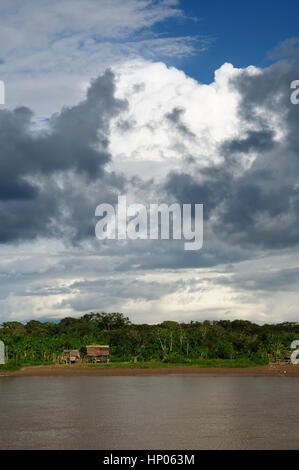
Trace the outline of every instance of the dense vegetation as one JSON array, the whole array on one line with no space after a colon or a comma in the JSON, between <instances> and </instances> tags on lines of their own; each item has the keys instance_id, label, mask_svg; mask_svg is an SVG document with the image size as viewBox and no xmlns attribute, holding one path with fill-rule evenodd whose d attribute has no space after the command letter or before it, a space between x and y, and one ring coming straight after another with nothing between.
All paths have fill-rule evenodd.
<instances>
[{"instance_id":1,"label":"dense vegetation","mask_svg":"<svg viewBox=\"0 0 299 470\"><path fill-rule=\"evenodd\" d=\"M59 323L31 320L25 324L18 322L6 322L1 325L0 336L8 348L9 363L29 363L33 364L57 361L63 350L75 348L80 350L83 358L86 352L85 346L89 344L110 344L111 361L160 361L174 363L188 363L200 360L205 361L220 359L245 361L257 364L265 363L276 358L283 358L291 343L295 339L299 339L299 324L287 322L274 325L259 325L243 320L228 321L228 320L179 323L172 321L166 321L158 325L138 324L132 324L128 318L119 313L91 313L78 318L64 318Z\"/></svg>"}]
</instances>

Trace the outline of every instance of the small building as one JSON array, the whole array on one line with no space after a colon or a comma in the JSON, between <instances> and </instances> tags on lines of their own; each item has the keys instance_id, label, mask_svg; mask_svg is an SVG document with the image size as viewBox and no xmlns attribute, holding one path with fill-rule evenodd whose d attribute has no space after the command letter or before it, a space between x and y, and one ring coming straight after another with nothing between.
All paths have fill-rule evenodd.
<instances>
[{"instance_id":1,"label":"small building","mask_svg":"<svg viewBox=\"0 0 299 470\"><path fill-rule=\"evenodd\" d=\"M87 357L93 358L93 362L108 362L109 360L109 345L89 345L91 346L86 346L87 353Z\"/></svg>"},{"instance_id":2,"label":"small building","mask_svg":"<svg viewBox=\"0 0 299 470\"><path fill-rule=\"evenodd\" d=\"M70 364L80 362L81 358L80 353L78 349L73 349L71 350L65 350L63 351L62 362Z\"/></svg>"}]
</instances>

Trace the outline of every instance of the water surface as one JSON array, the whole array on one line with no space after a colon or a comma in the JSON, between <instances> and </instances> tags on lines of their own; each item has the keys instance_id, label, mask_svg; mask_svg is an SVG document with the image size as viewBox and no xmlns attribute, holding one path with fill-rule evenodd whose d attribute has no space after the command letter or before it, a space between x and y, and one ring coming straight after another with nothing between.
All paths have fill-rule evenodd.
<instances>
[{"instance_id":1,"label":"water surface","mask_svg":"<svg viewBox=\"0 0 299 470\"><path fill-rule=\"evenodd\" d=\"M0 449L6 449L287 449L299 449L299 378L261 377L219 377L188 375L170 375L166 376L130 377L6 377L0 378Z\"/></svg>"}]
</instances>

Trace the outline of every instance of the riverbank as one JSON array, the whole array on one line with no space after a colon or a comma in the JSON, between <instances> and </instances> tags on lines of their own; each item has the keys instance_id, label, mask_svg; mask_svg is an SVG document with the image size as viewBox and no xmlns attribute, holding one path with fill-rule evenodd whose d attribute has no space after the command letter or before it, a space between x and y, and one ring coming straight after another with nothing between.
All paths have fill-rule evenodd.
<instances>
[{"instance_id":1,"label":"riverbank","mask_svg":"<svg viewBox=\"0 0 299 470\"><path fill-rule=\"evenodd\" d=\"M147 376L158 375L181 374L189 374L215 376L235 376L258 377L274 376L285 377L299 377L299 367L291 364L271 364L264 366L246 367L248 368L211 367L207 368L192 365L188 366L184 365L168 365L161 367L151 368L145 365L139 366L128 365L120 367L112 365L48 365L23 367L16 371L0 371L0 377L11 377L56 376Z\"/></svg>"}]
</instances>

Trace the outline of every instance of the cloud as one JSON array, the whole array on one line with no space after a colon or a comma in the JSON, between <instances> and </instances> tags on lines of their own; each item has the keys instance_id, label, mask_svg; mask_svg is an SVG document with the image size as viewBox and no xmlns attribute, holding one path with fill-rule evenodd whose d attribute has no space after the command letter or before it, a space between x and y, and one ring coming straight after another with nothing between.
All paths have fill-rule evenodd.
<instances>
[{"instance_id":1,"label":"cloud","mask_svg":"<svg viewBox=\"0 0 299 470\"><path fill-rule=\"evenodd\" d=\"M118 38L122 39L128 37L132 32L146 28L170 18L183 17L183 11L177 7L178 1L162 1L154 2L147 0L129 0L125 2L118 0L83 0L67 0L62 3L57 0L47 0L42 4L37 0L30 0L25 4L20 0L5 1L1 1L0 12L6 24L1 31L4 38L6 33L11 33L11 42L5 42L8 52L14 51L15 47L27 40L25 44L28 48L33 46L37 49L49 42L72 36L76 37L76 34L81 34L87 37L91 34L101 38ZM37 40L41 37L42 32L43 44L37 44Z\"/></svg>"},{"instance_id":2,"label":"cloud","mask_svg":"<svg viewBox=\"0 0 299 470\"><path fill-rule=\"evenodd\" d=\"M195 134L189 130L187 126L182 122L182 115L184 114L185 110L181 108L175 107L172 111L166 114L165 117L174 125L178 132L182 133L185 137L194 138Z\"/></svg>"},{"instance_id":3,"label":"cloud","mask_svg":"<svg viewBox=\"0 0 299 470\"><path fill-rule=\"evenodd\" d=\"M233 245L237 244L241 247L251 247L255 250L264 249L281 249L298 245L299 222L298 215L299 197L297 180L299 171L299 143L298 138L299 108L290 103L290 83L297 75L296 60L290 63L279 62L266 69L252 73L251 69L244 70L230 78L230 87L239 97L237 114L238 120L237 135L233 137L226 137L218 145L217 152L223 161L210 164L203 168L194 164L191 172L176 170L169 173L164 188L181 202L203 203L205 207L205 214L214 234L219 237L224 237Z\"/></svg>"},{"instance_id":4,"label":"cloud","mask_svg":"<svg viewBox=\"0 0 299 470\"><path fill-rule=\"evenodd\" d=\"M0 6L2 25L0 36L1 51L0 75L6 84L6 101L11 110L15 106L27 105L42 117L52 115L62 104L70 106L82 99L84 88L91 78L99 75L108 67L115 67L128 60L143 58L150 60L178 60L196 52L206 51L212 40L206 37L180 36L154 32L153 28L166 21L188 21L176 0L125 0L67 0L63 2L56 0L37 1L3 0Z\"/></svg>"},{"instance_id":5,"label":"cloud","mask_svg":"<svg viewBox=\"0 0 299 470\"><path fill-rule=\"evenodd\" d=\"M246 154L252 152L261 152L269 150L274 147L275 143L274 142L274 131L269 129L264 129L262 130L249 130L246 136L242 138L238 139L236 138L226 142L223 145L222 151L226 152L229 155L237 153Z\"/></svg>"},{"instance_id":6,"label":"cloud","mask_svg":"<svg viewBox=\"0 0 299 470\"><path fill-rule=\"evenodd\" d=\"M92 82L87 92L86 98L76 106L65 108L51 118L47 132L32 132L32 112L27 108L18 108L13 111L0 110L0 132L1 138L0 161L0 211L2 222L0 230L0 242L35 238L39 236L60 236L68 230L69 239L84 238L92 233L92 216L97 203L96 195L104 194L110 201L113 191L108 188L122 187L123 181L120 176L107 175L104 184L105 168L111 157L108 150L109 124L112 117L118 115L126 106L126 102L115 98L114 74L108 70ZM93 206L89 203L93 197ZM88 213L89 221L85 222Z\"/></svg>"},{"instance_id":7,"label":"cloud","mask_svg":"<svg viewBox=\"0 0 299 470\"><path fill-rule=\"evenodd\" d=\"M114 156L113 161L118 168L134 166L140 170L142 162L151 162L151 167L149 175L153 175L157 180L168 173L170 169L186 167L187 159L193 158L198 166L206 166L213 162L223 160L217 148L224 139L235 138L238 134L240 121L237 114L238 93L228 85L230 78L242 72L229 64L223 65L215 74L215 81L209 85L204 85L189 77L183 72L173 67L168 67L162 63L149 63L142 61L133 61L121 66L118 71L117 97L128 100L128 108L120 115L123 121L134 123L126 134L124 141L123 130L119 128L117 120L112 121L111 130L110 149ZM135 90L137 84L142 84L142 89Z\"/></svg>"},{"instance_id":8,"label":"cloud","mask_svg":"<svg viewBox=\"0 0 299 470\"><path fill-rule=\"evenodd\" d=\"M165 319L246 318L261 322L294 317L297 301L298 258L296 252L298 241L298 107L290 104L290 81L297 79L296 54L292 52L287 61L280 61L265 69L253 67L238 69L227 63L216 71L214 83L204 85L177 69L160 62L150 62L140 58L120 63L94 80L78 104L67 106L37 127L32 110L25 106L0 111L0 129L2 146L0 150L0 214L2 222L0 230L1 281L0 304L6 318L43 318L82 314L89 310L121 310L136 321L161 321ZM204 248L197 253L186 253L180 241L98 241L94 235L94 209L101 201L115 204L118 194L127 194L129 202L204 203ZM65 34L54 43L58 61L73 49L74 36ZM98 49L99 38L80 43L77 53ZM120 25L116 36L125 43L122 50L135 46ZM173 3L164 3L164 8L176 8ZM110 42L102 33L101 44ZM74 81L60 82L72 87ZM160 40L161 48L169 44ZM146 38L138 51L145 47Z\"/></svg>"}]
</instances>

